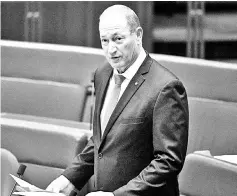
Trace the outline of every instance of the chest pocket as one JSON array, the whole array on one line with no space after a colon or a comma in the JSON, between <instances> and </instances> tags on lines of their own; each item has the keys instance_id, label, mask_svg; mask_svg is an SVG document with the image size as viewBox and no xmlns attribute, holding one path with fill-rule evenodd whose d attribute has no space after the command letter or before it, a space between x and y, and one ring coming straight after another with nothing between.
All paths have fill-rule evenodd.
<instances>
[{"instance_id":1,"label":"chest pocket","mask_svg":"<svg viewBox=\"0 0 237 196\"><path fill-rule=\"evenodd\" d=\"M122 119L120 123L122 125L137 124L141 124L145 122L146 121L146 117L143 117L139 118L134 118Z\"/></svg>"}]
</instances>

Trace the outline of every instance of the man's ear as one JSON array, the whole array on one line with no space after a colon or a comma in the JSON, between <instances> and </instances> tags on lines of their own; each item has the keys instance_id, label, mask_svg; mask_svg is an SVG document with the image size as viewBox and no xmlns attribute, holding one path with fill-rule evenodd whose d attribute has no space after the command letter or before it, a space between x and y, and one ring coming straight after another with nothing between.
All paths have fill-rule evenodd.
<instances>
[{"instance_id":1,"label":"man's ear","mask_svg":"<svg viewBox=\"0 0 237 196\"><path fill-rule=\"evenodd\" d=\"M138 43L142 43L143 31L144 30L140 27L137 27L136 32L137 39Z\"/></svg>"}]
</instances>

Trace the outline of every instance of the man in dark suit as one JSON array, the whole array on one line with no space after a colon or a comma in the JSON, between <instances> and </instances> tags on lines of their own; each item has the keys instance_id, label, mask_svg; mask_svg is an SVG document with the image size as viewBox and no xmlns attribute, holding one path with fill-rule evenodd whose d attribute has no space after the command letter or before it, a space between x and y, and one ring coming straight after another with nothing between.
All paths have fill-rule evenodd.
<instances>
[{"instance_id":1,"label":"man in dark suit","mask_svg":"<svg viewBox=\"0 0 237 196\"><path fill-rule=\"evenodd\" d=\"M142 46L142 41L143 31L140 25L138 17L130 8L120 5L116 5L108 8L103 12L100 18L99 28L102 47L108 62L105 66L98 68L95 74L95 89L96 97L93 128L93 136L88 143L82 153L77 156L71 166L66 169L63 174L49 185L48 190L52 190L57 192L61 191L70 190L74 187L80 190L93 174L95 178L95 190L86 196L113 196L141 196L145 195L174 196L179 196L179 190L177 177L182 168L185 159L188 137L188 108L187 95L184 87L179 79L173 74L149 56Z\"/></svg>"}]
</instances>

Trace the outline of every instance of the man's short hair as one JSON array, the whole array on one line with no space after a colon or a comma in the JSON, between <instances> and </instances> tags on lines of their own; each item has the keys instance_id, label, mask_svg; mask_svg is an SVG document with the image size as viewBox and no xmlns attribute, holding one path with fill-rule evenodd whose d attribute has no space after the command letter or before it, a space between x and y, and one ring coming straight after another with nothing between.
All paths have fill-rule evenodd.
<instances>
[{"instance_id":1,"label":"man's short hair","mask_svg":"<svg viewBox=\"0 0 237 196\"><path fill-rule=\"evenodd\" d=\"M113 10L115 12L119 12L117 11L124 13L127 20L127 22L131 32L134 32L138 26L139 28L140 26L140 22L138 17L136 13L130 8L124 5L115 5L111 6L104 10L105 11L101 14L99 19L101 20L102 16L108 12L112 12L113 14Z\"/></svg>"}]
</instances>

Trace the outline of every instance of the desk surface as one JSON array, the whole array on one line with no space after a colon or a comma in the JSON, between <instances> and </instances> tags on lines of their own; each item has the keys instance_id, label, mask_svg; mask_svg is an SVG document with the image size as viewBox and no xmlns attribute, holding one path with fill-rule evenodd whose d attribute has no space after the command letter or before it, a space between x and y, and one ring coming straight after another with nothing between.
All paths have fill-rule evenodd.
<instances>
[{"instance_id":1,"label":"desk surface","mask_svg":"<svg viewBox=\"0 0 237 196\"><path fill-rule=\"evenodd\" d=\"M237 164L237 155L223 155L219 156L213 156L217 159L218 159L222 160L236 164Z\"/></svg>"}]
</instances>

